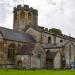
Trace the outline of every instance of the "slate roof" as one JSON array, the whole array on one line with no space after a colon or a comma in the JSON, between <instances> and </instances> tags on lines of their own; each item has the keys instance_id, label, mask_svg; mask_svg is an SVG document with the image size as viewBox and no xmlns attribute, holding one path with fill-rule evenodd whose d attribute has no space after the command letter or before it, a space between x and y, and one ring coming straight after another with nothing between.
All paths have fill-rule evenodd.
<instances>
[{"instance_id":1,"label":"slate roof","mask_svg":"<svg viewBox=\"0 0 75 75\"><path fill-rule=\"evenodd\" d=\"M21 46L17 51L17 55L29 55L33 52L32 51L34 48L35 47L34 44L28 44Z\"/></svg>"},{"instance_id":2,"label":"slate roof","mask_svg":"<svg viewBox=\"0 0 75 75\"><path fill-rule=\"evenodd\" d=\"M25 33L14 31L14 30L1 27L0 26L0 31L2 34L4 39L15 41L24 42L35 43L36 42L34 38L32 36Z\"/></svg>"}]
</instances>

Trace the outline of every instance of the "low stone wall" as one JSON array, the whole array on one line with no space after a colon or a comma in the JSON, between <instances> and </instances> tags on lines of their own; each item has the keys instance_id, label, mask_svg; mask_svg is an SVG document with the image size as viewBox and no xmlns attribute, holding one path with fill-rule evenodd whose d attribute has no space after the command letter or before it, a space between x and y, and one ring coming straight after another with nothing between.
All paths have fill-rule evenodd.
<instances>
[{"instance_id":1,"label":"low stone wall","mask_svg":"<svg viewBox=\"0 0 75 75\"><path fill-rule=\"evenodd\" d=\"M3 69L11 69L16 68L16 65L14 64L0 64L0 68Z\"/></svg>"}]
</instances>

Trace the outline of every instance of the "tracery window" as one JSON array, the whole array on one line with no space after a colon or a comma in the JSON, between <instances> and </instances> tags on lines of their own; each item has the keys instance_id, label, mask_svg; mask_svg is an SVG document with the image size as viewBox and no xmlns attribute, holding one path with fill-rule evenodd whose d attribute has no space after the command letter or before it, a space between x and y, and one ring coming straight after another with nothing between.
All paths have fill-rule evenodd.
<instances>
[{"instance_id":1,"label":"tracery window","mask_svg":"<svg viewBox=\"0 0 75 75\"><path fill-rule=\"evenodd\" d=\"M10 44L8 48L8 55L7 55L9 63L12 64L15 62L15 57L16 53L15 55L16 47L16 45L14 44Z\"/></svg>"},{"instance_id":2,"label":"tracery window","mask_svg":"<svg viewBox=\"0 0 75 75\"><path fill-rule=\"evenodd\" d=\"M8 59L10 60L14 60L14 56L15 50L14 48L9 48L8 51Z\"/></svg>"}]
</instances>

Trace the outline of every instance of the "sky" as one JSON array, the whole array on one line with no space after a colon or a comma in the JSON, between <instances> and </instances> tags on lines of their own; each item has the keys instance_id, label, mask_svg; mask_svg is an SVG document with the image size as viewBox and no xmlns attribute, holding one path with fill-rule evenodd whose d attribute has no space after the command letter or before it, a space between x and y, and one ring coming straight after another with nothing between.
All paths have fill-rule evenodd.
<instances>
[{"instance_id":1,"label":"sky","mask_svg":"<svg viewBox=\"0 0 75 75\"><path fill-rule=\"evenodd\" d=\"M53 28L57 28L62 30L63 34L70 35L74 37L75 37L75 0L24 0L24 4L31 6L29 7L33 7L33 8L38 10L38 15L39 13L38 18L38 25L43 26L49 29ZM0 0L0 26L8 28L11 28L12 30L13 26L13 7L15 7L19 4L23 5L23 0Z\"/></svg>"}]
</instances>

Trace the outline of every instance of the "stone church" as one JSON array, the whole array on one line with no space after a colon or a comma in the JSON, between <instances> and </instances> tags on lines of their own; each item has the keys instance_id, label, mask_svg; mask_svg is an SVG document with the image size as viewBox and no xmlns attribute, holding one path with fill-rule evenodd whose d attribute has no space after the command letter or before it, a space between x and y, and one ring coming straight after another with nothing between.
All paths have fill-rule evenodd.
<instances>
[{"instance_id":1,"label":"stone church","mask_svg":"<svg viewBox=\"0 0 75 75\"><path fill-rule=\"evenodd\" d=\"M12 19L14 20L13 23L13 29L9 29L1 27L0 28L0 68L17 68L15 67L19 68L32 69L36 68L34 69L47 68L52 68L50 69L55 68L55 69L62 68L70 68L71 64L71 63L75 61L75 38L74 38L70 36L64 35L64 34L60 36L61 35L55 35L57 34L50 33L48 29L40 26L38 24L38 10L34 9L33 8L28 6L29 5L20 6L22 5L17 5L17 7L14 7L13 14L14 18Z\"/></svg>"}]
</instances>

